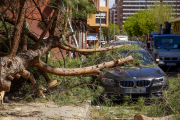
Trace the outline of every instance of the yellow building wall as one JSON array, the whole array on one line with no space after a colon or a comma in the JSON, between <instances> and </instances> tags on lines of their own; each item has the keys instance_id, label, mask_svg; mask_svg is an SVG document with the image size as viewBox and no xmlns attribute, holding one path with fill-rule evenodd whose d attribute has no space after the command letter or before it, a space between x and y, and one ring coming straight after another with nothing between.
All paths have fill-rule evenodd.
<instances>
[{"instance_id":1,"label":"yellow building wall","mask_svg":"<svg viewBox=\"0 0 180 120\"><path fill-rule=\"evenodd\" d=\"M101 7L101 6L98 8L104 12L106 12L106 24L101 24L101 28L102 27L108 27L109 17L109 0L107 0L107 6L105 7ZM87 19L87 25L89 25L91 27L98 27L99 29L100 25L100 24L96 24L96 15L95 13L92 17Z\"/></svg>"},{"instance_id":2,"label":"yellow building wall","mask_svg":"<svg viewBox=\"0 0 180 120\"><path fill-rule=\"evenodd\" d=\"M173 25L173 34L180 34L180 21L176 22L174 22Z\"/></svg>"},{"instance_id":3,"label":"yellow building wall","mask_svg":"<svg viewBox=\"0 0 180 120\"><path fill-rule=\"evenodd\" d=\"M89 27L94 29L95 31L92 32L96 33L98 32L98 39L99 39L99 32L100 24L96 24L96 15L95 13L92 17L87 19L87 24ZM106 27L108 27L109 21L109 0L107 0L107 4L106 7L103 7L99 6L99 10L103 10L101 11L106 12L106 24L101 24L101 28ZM97 41L94 41L96 46L99 47L99 40L96 40ZM88 39L87 42L89 44L90 44Z\"/></svg>"}]
</instances>

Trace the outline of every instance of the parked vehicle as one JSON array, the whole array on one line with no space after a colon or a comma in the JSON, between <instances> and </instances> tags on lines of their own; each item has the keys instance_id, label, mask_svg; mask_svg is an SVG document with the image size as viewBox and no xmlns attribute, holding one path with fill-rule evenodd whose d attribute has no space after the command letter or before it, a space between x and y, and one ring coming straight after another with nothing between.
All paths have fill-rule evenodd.
<instances>
[{"instance_id":1,"label":"parked vehicle","mask_svg":"<svg viewBox=\"0 0 180 120\"><path fill-rule=\"evenodd\" d=\"M141 42L137 41L116 41L118 42L114 42L113 41L112 46L119 45L127 43L128 44L136 44L143 48L143 46Z\"/></svg>"},{"instance_id":2,"label":"parked vehicle","mask_svg":"<svg viewBox=\"0 0 180 120\"><path fill-rule=\"evenodd\" d=\"M165 22L165 28L161 29L162 25L161 26L159 32L154 32L156 31L150 32L153 34L150 34L151 40L151 45L152 46L148 45L150 50L149 50L153 57L154 61L164 63L161 67L176 66L180 66L180 35L176 34L171 34L171 24L167 22Z\"/></svg>"},{"instance_id":3,"label":"parked vehicle","mask_svg":"<svg viewBox=\"0 0 180 120\"><path fill-rule=\"evenodd\" d=\"M116 41L128 41L128 36L122 35L117 35L116 37Z\"/></svg>"},{"instance_id":4,"label":"parked vehicle","mask_svg":"<svg viewBox=\"0 0 180 120\"><path fill-rule=\"evenodd\" d=\"M135 50L130 52L126 51L119 53L122 55L132 55L134 59L136 59L141 63L133 67L127 67L124 65L120 65L112 68L108 68L104 70L102 75L97 78L101 81L101 84L104 88L104 92L102 96L105 97L110 97L115 100L117 100L122 99L124 95L131 95L132 100L133 99L137 99L139 96L143 96L148 98L152 95L158 97L161 95L163 88L164 90L167 86L167 77L165 73L159 68L157 64L154 63L150 55L146 50L142 49L137 49Z\"/></svg>"}]
</instances>

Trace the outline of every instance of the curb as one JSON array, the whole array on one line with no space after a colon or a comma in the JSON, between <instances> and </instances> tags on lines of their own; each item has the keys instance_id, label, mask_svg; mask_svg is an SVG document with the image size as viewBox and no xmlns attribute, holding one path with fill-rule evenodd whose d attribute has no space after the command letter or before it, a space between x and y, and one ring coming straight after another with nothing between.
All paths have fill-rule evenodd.
<instances>
[{"instance_id":1,"label":"curb","mask_svg":"<svg viewBox=\"0 0 180 120\"><path fill-rule=\"evenodd\" d=\"M91 101L87 101L87 106L85 110L84 114L81 120L87 120L89 112L91 105Z\"/></svg>"}]
</instances>

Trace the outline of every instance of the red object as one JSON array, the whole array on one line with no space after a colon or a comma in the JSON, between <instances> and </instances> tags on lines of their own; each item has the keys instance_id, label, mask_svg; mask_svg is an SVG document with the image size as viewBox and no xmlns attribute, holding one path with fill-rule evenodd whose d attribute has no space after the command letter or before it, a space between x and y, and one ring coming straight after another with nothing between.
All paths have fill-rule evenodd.
<instances>
[{"instance_id":1,"label":"red object","mask_svg":"<svg viewBox=\"0 0 180 120\"><path fill-rule=\"evenodd\" d=\"M93 45L93 42L90 42L89 46Z\"/></svg>"}]
</instances>

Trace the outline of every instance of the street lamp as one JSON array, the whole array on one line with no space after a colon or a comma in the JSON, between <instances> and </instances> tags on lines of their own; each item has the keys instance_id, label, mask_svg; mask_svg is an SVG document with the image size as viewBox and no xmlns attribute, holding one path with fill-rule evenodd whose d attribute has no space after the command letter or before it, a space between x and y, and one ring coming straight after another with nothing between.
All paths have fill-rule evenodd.
<instances>
[{"instance_id":1,"label":"street lamp","mask_svg":"<svg viewBox=\"0 0 180 120\"><path fill-rule=\"evenodd\" d=\"M103 13L103 11L102 10L98 10L98 11L100 14L100 24L99 37L100 42L101 40L101 13ZM100 48L101 46L101 41L100 43Z\"/></svg>"},{"instance_id":2,"label":"street lamp","mask_svg":"<svg viewBox=\"0 0 180 120\"><path fill-rule=\"evenodd\" d=\"M114 11L114 42L115 40L115 9L113 9Z\"/></svg>"}]
</instances>

